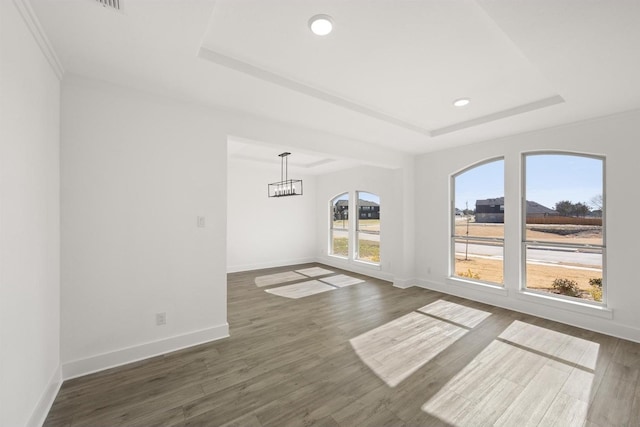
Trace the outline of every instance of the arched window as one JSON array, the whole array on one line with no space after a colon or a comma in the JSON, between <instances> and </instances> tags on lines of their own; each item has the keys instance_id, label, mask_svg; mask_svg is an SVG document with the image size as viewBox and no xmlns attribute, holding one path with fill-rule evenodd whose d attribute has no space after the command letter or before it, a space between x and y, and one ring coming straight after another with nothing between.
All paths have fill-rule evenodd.
<instances>
[{"instance_id":1,"label":"arched window","mask_svg":"<svg viewBox=\"0 0 640 427\"><path fill-rule=\"evenodd\" d=\"M348 258L349 254L349 193L342 193L330 201L330 233L329 252L331 255Z\"/></svg>"},{"instance_id":2,"label":"arched window","mask_svg":"<svg viewBox=\"0 0 640 427\"><path fill-rule=\"evenodd\" d=\"M494 159L470 167L452 176L452 189L451 212L452 223L451 240L451 276L456 278L493 284L503 285L504 269L503 259L504 249L504 159Z\"/></svg>"},{"instance_id":3,"label":"arched window","mask_svg":"<svg viewBox=\"0 0 640 427\"><path fill-rule=\"evenodd\" d=\"M541 292L561 298L577 298L603 304L605 243L604 216L605 212L604 183L604 159L601 157L571 153L524 153L523 160L524 169L523 226L523 248L525 262L523 266L524 285L528 291Z\"/></svg>"},{"instance_id":4,"label":"arched window","mask_svg":"<svg viewBox=\"0 0 640 427\"><path fill-rule=\"evenodd\" d=\"M380 197L372 193L361 191L357 191L357 218L356 237L357 241L356 250L356 259L362 261L378 264L380 263Z\"/></svg>"}]
</instances>

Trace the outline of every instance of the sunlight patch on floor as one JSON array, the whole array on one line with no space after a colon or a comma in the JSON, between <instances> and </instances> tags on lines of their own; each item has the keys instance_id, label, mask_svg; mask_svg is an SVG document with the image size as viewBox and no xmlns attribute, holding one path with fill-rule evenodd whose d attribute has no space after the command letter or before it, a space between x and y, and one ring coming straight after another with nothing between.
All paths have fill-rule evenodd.
<instances>
[{"instance_id":1,"label":"sunlight patch on floor","mask_svg":"<svg viewBox=\"0 0 640 427\"><path fill-rule=\"evenodd\" d=\"M461 371L456 375L434 396L422 406L422 410L454 426L471 426L484 425L507 426L544 425L583 426L586 420L599 344L583 339L519 321L515 321L496 339L492 342Z\"/></svg>"},{"instance_id":2,"label":"sunlight patch on floor","mask_svg":"<svg viewBox=\"0 0 640 427\"><path fill-rule=\"evenodd\" d=\"M489 312L444 300L438 300L436 301L417 310L417 311L445 320L447 320L468 328L474 328L491 315L491 313Z\"/></svg>"},{"instance_id":3,"label":"sunlight patch on floor","mask_svg":"<svg viewBox=\"0 0 640 427\"><path fill-rule=\"evenodd\" d=\"M297 273L302 274L308 277L315 277L334 273L334 271L333 271L319 267L313 267L304 269L296 270L294 271Z\"/></svg>"},{"instance_id":4,"label":"sunlight patch on floor","mask_svg":"<svg viewBox=\"0 0 640 427\"><path fill-rule=\"evenodd\" d=\"M272 294L287 298L296 299L320 293L335 290L336 288L325 284L316 280L313 280L275 288L267 289L265 291Z\"/></svg>"},{"instance_id":5,"label":"sunlight patch on floor","mask_svg":"<svg viewBox=\"0 0 640 427\"><path fill-rule=\"evenodd\" d=\"M344 287L353 285L366 282L364 280L342 274L337 275L319 279L321 281L337 287Z\"/></svg>"},{"instance_id":6,"label":"sunlight patch on floor","mask_svg":"<svg viewBox=\"0 0 640 427\"><path fill-rule=\"evenodd\" d=\"M364 363L380 378L391 387L395 387L424 365L467 333L470 328L462 325L472 319L486 318L490 313L480 315L479 310L450 302L440 301L421 308L419 312L412 312L372 330L350 340L352 347ZM428 313L432 311L439 314L442 318L435 314Z\"/></svg>"},{"instance_id":7,"label":"sunlight patch on floor","mask_svg":"<svg viewBox=\"0 0 640 427\"><path fill-rule=\"evenodd\" d=\"M256 277L255 284L259 287L269 286L284 283L304 279L308 277L293 271L288 271L286 272L278 273Z\"/></svg>"}]
</instances>

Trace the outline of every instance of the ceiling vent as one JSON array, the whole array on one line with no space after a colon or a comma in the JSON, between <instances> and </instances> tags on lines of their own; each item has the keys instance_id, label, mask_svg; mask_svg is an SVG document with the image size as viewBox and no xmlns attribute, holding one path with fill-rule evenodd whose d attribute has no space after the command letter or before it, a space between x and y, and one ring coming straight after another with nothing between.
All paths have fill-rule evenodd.
<instances>
[{"instance_id":1,"label":"ceiling vent","mask_svg":"<svg viewBox=\"0 0 640 427\"><path fill-rule=\"evenodd\" d=\"M121 1L119 0L95 0L96 2L106 8L108 8L119 11L121 10Z\"/></svg>"}]
</instances>

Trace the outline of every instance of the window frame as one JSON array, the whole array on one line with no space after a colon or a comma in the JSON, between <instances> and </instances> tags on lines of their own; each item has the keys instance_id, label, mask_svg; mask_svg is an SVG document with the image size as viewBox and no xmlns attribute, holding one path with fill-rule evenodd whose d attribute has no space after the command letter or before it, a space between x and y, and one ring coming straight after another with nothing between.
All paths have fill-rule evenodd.
<instances>
[{"instance_id":1,"label":"window frame","mask_svg":"<svg viewBox=\"0 0 640 427\"><path fill-rule=\"evenodd\" d=\"M521 196L520 205L521 212L520 221L521 246L520 255L520 277L519 290L521 294L547 298L556 301L592 306L598 308L607 308L607 256L606 235L607 231L606 220L607 211L606 194L606 155L560 150L542 150L540 151L530 151L521 153L520 159L521 185L520 192ZM593 159L602 161L602 174L601 178L602 186L602 241L601 245L572 243L563 243L529 240L527 238L527 157L532 156L544 156L542 155L573 156ZM602 301L595 301L537 290L527 287L527 246L543 245L554 247L579 249L584 248L599 249L602 257Z\"/></svg>"}]
</instances>

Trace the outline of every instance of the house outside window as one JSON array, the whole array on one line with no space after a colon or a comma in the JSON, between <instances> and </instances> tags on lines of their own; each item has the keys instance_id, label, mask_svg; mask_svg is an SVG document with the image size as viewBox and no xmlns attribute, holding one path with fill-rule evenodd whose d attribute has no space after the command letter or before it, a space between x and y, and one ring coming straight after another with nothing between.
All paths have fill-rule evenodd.
<instances>
[{"instance_id":1,"label":"house outside window","mask_svg":"<svg viewBox=\"0 0 640 427\"><path fill-rule=\"evenodd\" d=\"M363 191L357 191L357 207L356 248L355 259L369 263L380 264L380 197L375 194Z\"/></svg>"}]
</instances>

